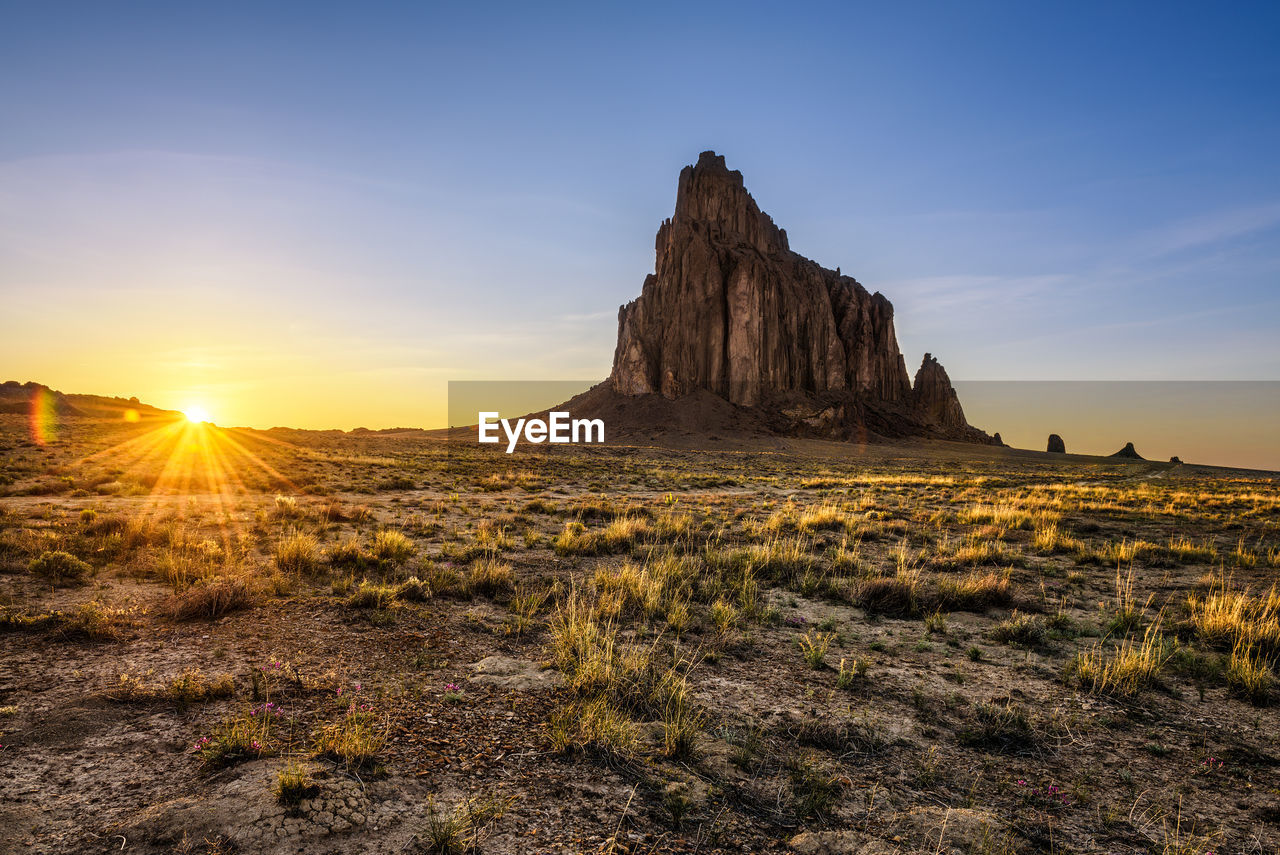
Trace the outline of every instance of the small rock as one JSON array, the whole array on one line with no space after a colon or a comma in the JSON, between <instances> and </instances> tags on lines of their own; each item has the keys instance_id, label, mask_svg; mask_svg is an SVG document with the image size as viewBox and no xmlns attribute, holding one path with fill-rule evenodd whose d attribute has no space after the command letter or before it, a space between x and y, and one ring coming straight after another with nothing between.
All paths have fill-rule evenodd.
<instances>
[{"instance_id":1,"label":"small rock","mask_svg":"<svg viewBox=\"0 0 1280 855\"><path fill-rule=\"evenodd\" d=\"M788 846L798 855L880 855L891 852L892 848L859 832L846 830L840 831L804 832L792 838Z\"/></svg>"},{"instance_id":2,"label":"small rock","mask_svg":"<svg viewBox=\"0 0 1280 855\"><path fill-rule=\"evenodd\" d=\"M563 681L558 672L543 668L539 663L498 655L493 655L481 660L470 667L476 672L475 681L523 691L558 685Z\"/></svg>"}]
</instances>

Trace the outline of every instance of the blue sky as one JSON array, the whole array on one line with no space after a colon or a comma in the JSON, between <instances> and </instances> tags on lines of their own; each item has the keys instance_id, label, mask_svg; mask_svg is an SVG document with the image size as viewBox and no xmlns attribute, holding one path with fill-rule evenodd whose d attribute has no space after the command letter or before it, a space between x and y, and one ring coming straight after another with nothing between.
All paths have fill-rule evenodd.
<instances>
[{"instance_id":1,"label":"blue sky","mask_svg":"<svg viewBox=\"0 0 1280 855\"><path fill-rule=\"evenodd\" d=\"M611 363L617 305L636 296L653 263L652 234L673 206L677 171L708 147L723 153L800 252L884 292L896 305L899 340L911 370L929 350L963 379L1278 379L1280 368L1280 5L1243 3L647 4L53 4L0 2L0 259L0 358L6 378L41 380L67 390L133 394L167 406L198 398L229 423L331 426L422 424L436 419L447 379L603 378Z\"/></svg>"}]
</instances>

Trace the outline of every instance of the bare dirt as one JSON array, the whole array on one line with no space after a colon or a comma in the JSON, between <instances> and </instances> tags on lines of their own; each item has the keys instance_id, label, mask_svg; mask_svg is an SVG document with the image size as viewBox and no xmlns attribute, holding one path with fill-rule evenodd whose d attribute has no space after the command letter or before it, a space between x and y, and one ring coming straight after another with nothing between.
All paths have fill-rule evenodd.
<instances>
[{"instance_id":1,"label":"bare dirt","mask_svg":"<svg viewBox=\"0 0 1280 855\"><path fill-rule=\"evenodd\" d=\"M0 852L435 852L748 852L1044 852L1275 853L1280 835L1280 729L1274 684L1250 696L1231 674L1233 644L1246 632L1273 684L1275 655L1266 605L1220 635L1207 630L1195 603L1227 590L1262 605L1280 567L1280 496L1274 475L923 441L893 446L725 436L512 456L455 450L431 436L237 431L155 423L70 422L50 445L34 445L21 418L0 415ZM565 608L580 595L625 644L679 665L696 731L690 751L669 751L663 716L618 697L626 732L611 744L556 733L557 714L569 710L576 726L593 697L555 651ZM1077 656L1147 643L1159 636L1155 674L1132 694L1096 686L1076 668ZM609 606L610 580L676 560L692 574L654 609ZM257 750L211 760L198 745L262 714L273 716ZM327 727L370 721L372 760L354 762L318 748ZM225 579L246 579L248 594L224 612L177 618L176 606ZM287 805L275 791L286 768L308 778L306 797ZM45 556L62 551L84 563L80 580L53 575ZM872 593L915 577L915 599L898 608ZM207 696L170 687L197 670L205 686L228 674L231 683ZM298 537L314 542L309 561L291 565L280 545ZM734 588L746 567L760 583L750 607ZM510 566L510 577L478 582L476 567ZM804 646L826 641L826 655L806 661Z\"/></svg>"}]
</instances>

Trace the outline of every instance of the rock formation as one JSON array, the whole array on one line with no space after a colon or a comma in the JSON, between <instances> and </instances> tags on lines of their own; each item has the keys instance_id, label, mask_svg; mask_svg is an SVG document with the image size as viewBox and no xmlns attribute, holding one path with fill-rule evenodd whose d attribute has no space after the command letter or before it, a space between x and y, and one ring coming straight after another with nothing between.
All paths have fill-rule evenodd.
<instances>
[{"instance_id":1,"label":"rock formation","mask_svg":"<svg viewBox=\"0 0 1280 855\"><path fill-rule=\"evenodd\" d=\"M790 251L787 235L758 206L744 186L741 172L728 170L723 157L709 151L680 173L674 214L657 232L655 272L646 278L639 299L620 307L618 339L609 386L622 396L660 395L671 400L704 389L737 405L778 414L798 428L828 435L864 434L867 428L887 435L931 435L991 443L991 437L969 426L944 368L927 353L912 386L896 340L891 303L880 293L869 293L859 282Z\"/></svg>"},{"instance_id":2,"label":"rock formation","mask_svg":"<svg viewBox=\"0 0 1280 855\"><path fill-rule=\"evenodd\" d=\"M1065 444L1062 438L1056 434L1049 434L1047 445L1047 453L1066 453Z\"/></svg>"},{"instance_id":3,"label":"rock formation","mask_svg":"<svg viewBox=\"0 0 1280 855\"><path fill-rule=\"evenodd\" d=\"M1110 457L1140 460L1146 460L1138 454L1132 442L1128 442L1122 449L1117 452L1110 455Z\"/></svg>"},{"instance_id":4,"label":"rock formation","mask_svg":"<svg viewBox=\"0 0 1280 855\"><path fill-rule=\"evenodd\" d=\"M930 353L925 353L922 363L915 376L912 392L912 401L917 411L930 421L947 429L962 429L968 427L957 395L944 368Z\"/></svg>"}]
</instances>

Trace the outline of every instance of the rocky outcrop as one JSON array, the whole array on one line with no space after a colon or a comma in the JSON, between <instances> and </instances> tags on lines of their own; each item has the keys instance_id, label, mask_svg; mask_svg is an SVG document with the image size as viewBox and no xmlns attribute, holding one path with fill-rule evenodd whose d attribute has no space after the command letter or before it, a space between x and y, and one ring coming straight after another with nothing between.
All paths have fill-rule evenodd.
<instances>
[{"instance_id":1,"label":"rocky outcrop","mask_svg":"<svg viewBox=\"0 0 1280 855\"><path fill-rule=\"evenodd\" d=\"M1050 434L1047 443L1047 453L1066 453L1064 440L1058 434Z\"/></svg>"},{"instance_id":2,"label":"rocky outcrop","mask_svg":"<svg viewBox=\"0 0 1280 855\"><path fill-rule=\"evenodd\" d=\"M959 399L944 368L930 353L926 353L916 374L912 390L912 398L916 411L930 422L949 430L961 430L968 427Z\"/></svg>"},{"instance_id":3,"label":"rocky outcrop","mask_svg":"<svg viewBox=\"0 0 1280 855\"><path fill-rule=\"evenodd\" d=\"M774 391L856 391L887 400L902 400L910 390L905 365L896 343L891 303L880 294L871 294L851 277L829 270L790 251L786 235L758 206L744 187L741 172L727 170L723 157L704 151L697 164L681 171L674 216L662 224L657 235L655 272L646 279L640 298L621 308L612 382L616 390L632 396L656 391L671 399L697 388L708 389L738 405L753 406Z\"/></svg>"},{"instance_id":4,"label":"rocky outcrop","mask_svg":"<svg viewBox=\"0 0 1280 855\"><path fill-rule=\"evenodd\" d=\"M783 413L780 395L798 424L833 436L869 420L900 434L934 434L987 442L991 438L969 427L944 369L928 354L912 388L895 335L892 304L880 293L870 293L857 281L790 251L787 235L758 206L744 186L741 172L728 170L723 157L709 151L680 173L675 212L657 231L655 272L646 278L640 297L619 310L618 338L610 381L611 390L624 396L660 395L672 401L696 390L707 390L737 405Z\"/></svg>"},{"instance_id":5,"label":"rocky outcrop","mask_svg":"<svg viewBox=\"0 0 1280 855\"><path fill-rule=\"evenodd\" d=\"M1132 442L1128 442L1122 449L1109 457L1139 460L1146 460L1138 454Z\"/></svg>"}]
</instances>

